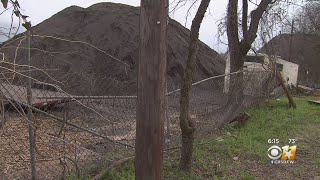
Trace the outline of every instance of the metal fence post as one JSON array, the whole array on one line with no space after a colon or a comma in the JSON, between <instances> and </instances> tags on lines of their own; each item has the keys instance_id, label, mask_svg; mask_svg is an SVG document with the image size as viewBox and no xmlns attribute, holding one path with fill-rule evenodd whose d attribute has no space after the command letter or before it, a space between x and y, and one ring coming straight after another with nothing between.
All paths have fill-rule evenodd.
<instances>
[{"instance_id":1,"label":"metal fence post","mask_svg":"<svg viewBox=\"0 0 320 180\"><path fill-rule=\"evenodd\" d=\"M0 93L0 101L1 115L0 125L0 129L2 129L2 133L4 133L4 128L6 119L5 118L4 100L3 95L4 94Z\"/></svg>"},{"instance_id":2,"label":"metal fence post","mask_svg":"<svg viewBox=\"0 0 320 180\"><path fill-rule=\"evenodd\" d=\"M32 109L30 108L32 105L32 98L31 83L32 85L31 76L31 71L30 67L31 63L31 55L30 51L31 45L31 35L30 31L27 32L28 40L28 72L27 91L27 102L29 107L27 110L27 115L29 127L28 126L29 134L29 139L30 149L29 147L30 152L31 170L31 179L34 180L36 179L35 159L35 153L34 155L35 147L35 143L33 125L33 118Z\"/></svg>"}]
</instances>

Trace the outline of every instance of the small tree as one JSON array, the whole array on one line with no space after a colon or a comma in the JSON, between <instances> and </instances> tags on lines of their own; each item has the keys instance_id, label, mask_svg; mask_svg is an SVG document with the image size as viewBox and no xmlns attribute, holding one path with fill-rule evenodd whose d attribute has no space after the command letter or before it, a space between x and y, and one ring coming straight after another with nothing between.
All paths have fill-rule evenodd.
<instances>
[{"instance_id":1,"label":"small tree","mask_svg":"<svg viewBox=\"0 0 320 180\"><path fill-rule=\"evenodd\" d=\"M192 22L190 36L189 51L187 63L182 83L180 102L180 125L182 136L182 142L180 164L180 168L185 171L190 171L191 165L192 155L193 149L194 133L195 129L194 124L191 118L189 113L190 109L190 100L192 80L193 80L195 68L198 49L198 45L199 29L210 2L210 0L202 0L195 16Z\"/></svg>"},{"instance_id":2,"label":"small tree","mask_svg":"<svg viewBox=\"0 0 320 180\"><path fill-rule=\"evenodd\" d=\"M257 6L250 14L250 23L249 28L247 27L248 21L248 0L242 0L242 24L242 33L243 37L240 41L238 30L239 26L238 13L238 1L234 0L229 0L227 12L227 29L228 43L230 58L230 68L231 72L235 72L242 68L245 61L245 57L248 52L251 48L252 43L254 42L257 36L258 28L263 15L271 5L281 0L261 0ZM243 82L243 77L239 75L239 79L233 81L230 87L230 90L232 94L231 96L234 96L241 100L242 96ZM279 72L277 72L277 78L280 82L288 98L289 102L289 106L295 108L296 106L284 83L282 78ZM230 97L228 104L233 103ZM229 111L233 111L232 106L230 106Z\"/></svg>"}]
</instances>

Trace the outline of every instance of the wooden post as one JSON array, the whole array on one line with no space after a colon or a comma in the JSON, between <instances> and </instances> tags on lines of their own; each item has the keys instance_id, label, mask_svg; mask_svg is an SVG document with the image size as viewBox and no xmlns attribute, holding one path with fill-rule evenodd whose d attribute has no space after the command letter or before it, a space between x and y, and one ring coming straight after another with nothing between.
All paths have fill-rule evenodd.
<instances>
[{"instance_id":1,"label":"wooden post","mask_svg":"<svg viewBox=\"0 0 320 180\"><path fill-rule=\"evenodd\" d=\"M160 180L162 176L163 153L164 141L165 100L166 84L167 49L167 34L168 12L168 0L141 0L140 21L140 55L138 65L138 89L136 130L135 177L139 180Z\"/></svg>"},{"instance_id":2,"label":"wooden post","mask_svg":"<svg viewBox=\"0 0 320 180\"><path fill-rule=\"evenodd\" d=\"M280 72L276 70L276 76L278 80L279 81L281 86L283 89L288 99L289 105L289 107L293 107L295 110L296 106L296 105L286 85L285 84L285 83L282 76L281 76Z\"/></svg>"},{"instance_id":3,"label":"wooden post","mask_svg":"<svg viewBox=\"0 0 320 180\"><path fill-rule=\"evenodd\" d=\"M290 39L289 46L289 57L288 61L291 62L292 62L292 42L293 38L294 24L294 20L292 20L291 29Z\"/></svg>"},{"instance_id":4,"label":"wooden post","mask_svg":"<svg viewBox=\"0 0 320 180\"><path fill-rule=\"evenodd\" d=\"M4 128L6 119L5 118L5 112L4 103L4 99L5 99L3 94L1 92L0 95L0 110L1 108L0 112L1 110L0 125L0 129L2 129L2 133L4 133ZM1 133L0 135L1 137Z\"/></svg>"},{"instance_id":5,"label":"wooden post","mask_svg":"<svg viewBox=\"0 0 320 180\"><path fill-rule=\"evenodd\" d=\"M31 174L31 178L32 180L36 180L37 178L36 179L35 154L35 140L34 127L35 129L34 123L32 110L30 107L32 107L32 96L31 85L32 87L31 72L30 68L31 64L31 33L29 29L27 33L28 39L28 68L27 87L27 105L28 103L29 107L27 110L27 115L29 126L28 124L29 136L29 140L30 148L29 146L30 156Z\"/></svg>"}]
</instances>

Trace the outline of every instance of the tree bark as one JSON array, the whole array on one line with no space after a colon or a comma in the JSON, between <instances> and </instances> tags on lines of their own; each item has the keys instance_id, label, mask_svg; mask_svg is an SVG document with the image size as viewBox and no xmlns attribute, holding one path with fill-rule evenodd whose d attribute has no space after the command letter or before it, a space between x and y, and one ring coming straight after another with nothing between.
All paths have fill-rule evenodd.
<instances>
[{"instance_id":1,"label":"tree bark","mask_svg":"<svg viewBox=\"0 0 320 180\"><path fill-rule=\"evenodd\" d=\"M159 180L162 178L163 160L164 130L165 108L166 77L167 55L167 40L168 6L168 0L141 0L140 19L140 47L138 67L138 87L136 134L135 167L135 178L141 180Z\"/></svg>"},{"instance_id":2,"label":"tree bark","mask_svg":"<svg viewBox=\"0 0 320 180\"><path fill-rule=\"evenodd\" d=\"M238 70L242 65L238 63L242 63L239 61L240 49L239 39L238 28L238 11L237 13L238 7L238 0L229 0L229 2L227 10L227 30L228 44L230 60L230 72L234 72Z\"/></svg>"},{"instance_id":3,"label":"tree bark","mask_svg":"<svg viewBox=\"0 0 320 180\"><path fill-rule=\"evenodd\" d=\"M239 37L238 10L238 0L229 0L227 11L227 32L230 63L230 72L234 72L238 71L242 69L244 64L246 55L251 48L251 45L255 40L260 20L263 14L267 10L268 5L272 3L272 0L262 0L256 9L251 12L250 24L248 29L247 25L248 17L247 19L248 9L248 4L247 0L243 0L242 24L243 34L243 38L240 42ZM229 86L229 97L227 102L223 119L223 122L231 120L231 114L238 112L241 104L243 100L243 88L244 90L243 74L239 73L231 76Z\"/></svg>"},{"instance_id":4,"label":"tree bark","mask_svg":"<svg viewBox=\"0 0 320 180\"><path fill-rule=\"evenodd\" d=\"M196 60L198 49L198 44L199 30L206 11L209 5L210 0L202 0L195 16L192 22L190 37L189 51L187 63L182 83L180 102L180 125L182 136L181 156L180 161L180 168L184 171L190 171L191 167L192 154L195 128L194 123L193 123L189 113L190 109L190 104L191 86L194 75L195 68L196 64Z\"/></svg>"},{"instance_id":5,"label":"tree bark","mask_svg":"<svg viewBox=\"0 0 320 180\"><path fill-rule=\"evenodd\" d=\"M247 26L248 20L248 0L242 0L243 7L242 16L242 27L243 35L243 39L246 39L247 38L248 24Z\"/></svg>"},{"instance_id":6,"label":"tree bark","mask_svg":"<svg viewBox=\"0 0 320 180\"><path fill-rule=\"evenodd\" d=\"M263 14L267 9L269 5L273 3L273 1L271 0L261 0L261 1L257 8L251 12L251 19L249 29L247 33L247 37L240 42L239 47L240 45L241 55L244 56L248 53L247 52L251 49L252 42L253 43L257 36L258 26L259 28L260 19L261 19ZM243 65L245 59L241 58L241 63L238 63Z\"/></svg>"},{"instance_id":7,"label":"tree bark","mask_svg":"<svg viewBox=\"0 0 320 180\"><path fill-rule=\"evenodd\" d=\"M228 44L230 56L230 71L233 72L237 71L242 68L245 60L244 58L250 49L252 44L257 36L258 27L263 14L267 9L269 5L274 2L271 0L262 0L256 9L251 12L251 16L249 28L246 32L245 30L243 39L239 42L238 25L238 0L229 0L227 12L227 28ZM247 1L243 0L243 17L247 11ZM242 17L242 25L244 29L247 24L243 21L247 21L248 18Z\"/></svg>"},{"instance_id":8,"label":"tree bark","mask_svg":"<svg viewBox=\"0 0 320 180\"><path fill-rule=\"evenodd\" d=\"M227 13L227 31L228 41L230 64L230 72L235 72L242 68L243 65L242 60L239 60L244 57L241 54L240 48L238 26L239 26L238 21L238 0L230 0L228 6ZM235 102L233 98L241 97L242 95L241 91L237 91L242 89L243 84L242 79L243 81L241 74L235 74L231 76L230 77L229 94L229 98L227 104L230 108L234 106L231 105ZM244 35L248 33L247 32L246 29L243 29ZM246 11L245 9L244 7L244 11Z\"/></svg>"}]
</instances>

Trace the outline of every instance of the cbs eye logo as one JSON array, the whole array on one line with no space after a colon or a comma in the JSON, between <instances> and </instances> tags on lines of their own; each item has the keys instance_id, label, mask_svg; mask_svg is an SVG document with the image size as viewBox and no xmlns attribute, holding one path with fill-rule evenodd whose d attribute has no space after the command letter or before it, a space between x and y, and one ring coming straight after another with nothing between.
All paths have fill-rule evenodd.
<instances>
[{"instance_id":1,"label":"cbs eye logo","mask_svg":"<svg viewBox=\"0 0 320 180\"><path fill-rule=\"evenodd\" d=\"M281 149L279 146L273 145L268 150L268 157L272 160L276 160L281 158L281 160L293 160L295 159L296 149L297 146L287 146L289 145L283 146Z\"/></svg>"},{"instance_id":2,"label":"cbs eye logo","mask_svg":"<svg viewBox=\"0 0 320 180\"><path fill-rule=\"evenodd\" d=\"M275 160L280 158L282 154L282 151L279 146L274 145L272 146L268 149L268 155L270 159Z\"/></svg>"}]
</instances>

